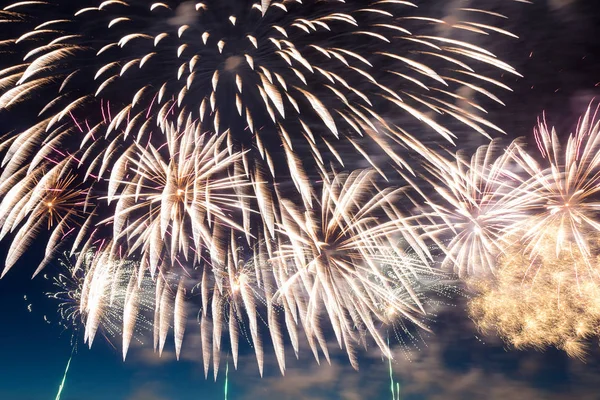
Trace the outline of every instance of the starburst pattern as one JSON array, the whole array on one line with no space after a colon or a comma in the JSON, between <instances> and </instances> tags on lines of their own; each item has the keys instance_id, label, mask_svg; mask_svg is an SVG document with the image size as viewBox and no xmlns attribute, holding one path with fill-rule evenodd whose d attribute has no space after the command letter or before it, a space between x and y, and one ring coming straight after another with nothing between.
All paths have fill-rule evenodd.
<instances>
[{"instance_id":1,"label":"starburst pattern","mask_svg":"<svg viewBox=\"0 0 600 400\"><path fill-rule=\"evenodd\" d=\"M425 201L425 206L420 206L422 212L415 219L426 238L430 239L446 253L442 267L456 270L460 276L489 274L494 272L497 256L502 253L506 231L522 220L528 207L528 202L521 189L523 178L515 171L514 153L522 146L517 140L503 149L499 141L495 141L490 144L478 148L473 156L469 158L462 153L456 154L451 160L438 156L430 156L425 166L426 174L421 175L434 189L433 194L422 190L415 183L413 186Z\"/></svg>"},{"instance_id":2,"label":"starburst pattern","mask_svg":"<svg viewBox=\"0 0 600 400\"><path fill-rule=\"evenodd\" d=\"M597 183L600 177L600 122L596 115L596 111L590 106L580 120L575 131L567 139L566 146L562 146L555 128L549 128L544 118L540 121L535 132L535 139L544 162L538 164L533 155L521 150L518 154L517 160L529 177L522 187L523 196L531 205L531 218L526 219L524 237L528 252L534 255L538 254L552 232L548 227L555 227L558 231L554 252L558 255L566 243L575 243L584 256L590 255L585 232L600 232L600 224L596 221L600 205L596 198L599 189ZM522 225L516 225L515 230L522 229Z\"/></svg>"},{"instance_id":3,"label":"starburst pattern","mask_svg":"<svg viewBox=\"0 0 600 400\"><path fill-rule=\"evenodd\" d=\"M71 171L74 160L68 156L62 161L55 164L47 169L43 166L37 166L33 164L16 172L4 181L3 196L0 205L0 223L2 227L0 238L4 238L9 233L16 230L16 234L12 241L2 275L6 273L27 250L38 233L45 228L51 232L45 251L45 257L35 273L36 274L50 261L56 256L55 250L59 242L66 236L79 229L86 216L91 213L90 193L76 184L76 177Z\"/></svg>"},{"instance_id":4,"label":"starburst pattern","mask_svg":"<svg viewBox=\"0 0 600 400\"><path fill-rule=\"evenodd\" d=\"M181 133L171 125L164 128L165 142L161 148L155 148L151 143L144 147L136 143L116 161L109 186L108 201L117 200L115 214L106 221L113 225L113 240L118 243L122 238L127 238L129 253L141 248L142 260L148 263L153 275L165 253L170 254L171 262L181 253L187 260L192 252L199 253L205 248L211 248L216 261L224 258L215 247L220 239L215 224L243 231L244 229L230 214L236 210L241 213L245 203L238 194L241 187L249 184L245 174L233 175L236 163L240 163L242 154L233 152L222 144L226 135L209 136L198 134L199 126L191 125Z\"/></svg>"},{"instance_id":5,"label":"starburst pattern","mask_svg":"<svg viewBox=\"0 0 600 400\"><path fill-rule=\"evenodd\" d=\"M335 175L323 181L320 213L310 210L303 212L294 207L290 202L283 202L281 230L288 242L280 245L276 251L274 261L281 265L277 268L282 274L282 284L278 291L279 297L288 301L301 293L307 298L305 331L309 337L313 336L322 344L322 328L318 316L322 312L326 313L340 345L345 345L353 365L357 367L354 351L355 343L360 342L359 327L370 334L385 354L389 355L389 349L376 327L376 322L388 319L390 312L397 313L419 325L419 320L413 316L424 311L409 283L409 276L415 276L421 269L429 270L428 266L419 264L407 265L403 250L394 245L393 235L405 231L408 240L419 241L409 228L403 226L404 221L399 211L392 205L399 191L390 189L378 190L373 180L374 170ZM407 299L393 295L397 284L402 284L411 296ZM388 269L387 275L382 272L383 265ZM383 308L374 304L386 304ZM313 352L316 344L312 341Z\"/></svg>"}]
</instances>

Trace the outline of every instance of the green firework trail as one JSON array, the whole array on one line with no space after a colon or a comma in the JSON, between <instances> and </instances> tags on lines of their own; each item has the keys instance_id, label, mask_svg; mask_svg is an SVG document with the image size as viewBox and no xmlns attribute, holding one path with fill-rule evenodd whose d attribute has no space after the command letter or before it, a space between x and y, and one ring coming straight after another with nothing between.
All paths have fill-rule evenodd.
<instances>
[{"instance_id":1,"label":"green firework trail","mask_svg":"<svg viewBox=\"0 0 600 400\"><path fill-rule=\"evenodd\" d=\"M393 375L392 361L391 358L388 358L389 365L390 383L391 381L390 388L391 388L392 400L400 400L400 385L398 382L394 382Z\"/></svg>"},{"instance_id":2,"label":"green firework trail","mask_svg":"<svg viewBox=\"0 0 600 400\"><path fill-rule=\"evenodd\" d=\"M390 386L392 396L392 400L400 400L400 383L398 382L394 382L393 373L392 359L390 356L388 359L389 366ZM389 348L389 337L387 341L388 346Z\"/></svg>"},{"instance_id":3,"label":"green firework trail","mask_svg":"<svg viewBox=\"0 0 600 400\"><path fill-rule=\"evenodd\" d=\"M224 399L227 400L228 398L228 360L226 365L225 380L224 395Z\"/></svg>"},{"instance_id":4,"label":"green firework trail","mask_svg":"<svg viewBox=\"0 0 600 400\"><path fill-rule=\"evenodd\" d=\"M74 346L70 356L70 357L66 366L66 368L60 385L55 400L60 400L61 394L63 390L70 364L74 353L75 348Z\"/></svg>"}]
</instances>

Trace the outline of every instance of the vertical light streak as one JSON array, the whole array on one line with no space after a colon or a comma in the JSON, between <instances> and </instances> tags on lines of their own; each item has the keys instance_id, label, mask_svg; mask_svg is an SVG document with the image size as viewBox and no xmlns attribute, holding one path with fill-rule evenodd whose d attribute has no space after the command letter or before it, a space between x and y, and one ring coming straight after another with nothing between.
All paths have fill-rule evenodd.
<instances>
[{"instance_id":1,"label":"vertical light streak","mask_svg":"<svg viewBox=\"0 0 600 400\"><path fill-rule=\"evenodd\" d=\"M55 400L60 400L61 394L64 388L64 386L67 375L75 348L74 346L73 348L70 357L66 366L64 374L60 385L56 396Z\"/></svg>"},{"instance_id":2,"label":"vertical light streak","mask_svg":"<svg viewBox=\"0 0 600 400\"><path fill-rule=\"evenodd\" d=\"M227 400L228 398L228 360L226 364L225 378L224 395L224 400Z\"/></svg>"},{"instance_id":3,"label":"vertical light streak","mask_svg":"<svg viewBox=\"0 0 600 400\"><path fill-rule=\"evenodd\" d=\"M400 400L400 385L397 381L395 386L394 384L395 384L393 376L392 359L391 357L388 357L389 372L390 380L390 388L392 396L392 400ZM388 339L388 347L389 345L389 337Z\"/></svg>"}]
</instances>

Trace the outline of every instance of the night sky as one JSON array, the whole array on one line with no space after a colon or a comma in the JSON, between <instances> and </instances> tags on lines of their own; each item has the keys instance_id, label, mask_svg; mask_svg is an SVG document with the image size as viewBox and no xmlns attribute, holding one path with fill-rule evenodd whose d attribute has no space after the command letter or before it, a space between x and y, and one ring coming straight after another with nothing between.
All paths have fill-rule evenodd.
<instances>
[{"instance_id":1,"label":"night sky","mask_svg":"<svg viewBox=\"0 0 600 400\"><path fill-rule=\"evenodd\" d=\"M400 383L402 399L598 399L597 384L600 375L600 352L597 342L591 343L586 363L573 359L554 349L543 352L529 351L508 351L497 338L479 336L466 316L463 299L444 307L433 326L435 333L424 338L426 343L408 347L412 356L404 356L399 348L393 367L394 379ZM549 122L568 135L591 100L600 93L600 6L597 0L534 0L536 4L522 4L504 27L521 37L499 47L490 46L492 51L515 67L525 77L509 83L515 92L501 95L507 106L490 108L490 119L504 129L510 137L530 137L537 118L546 110ZM51 284L41 276L30 279L45 245L42 241L37 249L30 251L0 283L0 400L38 400L54 398L72 349L71 331L65 331L57 324L56 303L44 297ZM204 379L199 348L195 347L200 331L187 327L184 360L175 361L172 339L161 359L152 352L151 344L133 347L126 362L122 362L120 345L113 347L99 335L90 351L80 340L67 377L62 400L185 400L190 399L215 400L224 398L225 363L223 359L217 382ZM273 355L267 351L265 358L265 378L260 379L253 353L248 348L240 358L240 369L236 372L229 364L229 399L324 399L391 399L388 366L374 348L361 354L359 373L352 370L343 353L335 356L331 365L317 365L308 349L300 352L300 360L294 360L292 351L286 354L288 367L286 377L281 377ZM464 143L465 147L482 144L482 138L473 136L473 143ZM51 276L57 267L51 264L44 272ZM8 247L5 243L0 249L2 260Z\"/></svg>"}]
</instances>

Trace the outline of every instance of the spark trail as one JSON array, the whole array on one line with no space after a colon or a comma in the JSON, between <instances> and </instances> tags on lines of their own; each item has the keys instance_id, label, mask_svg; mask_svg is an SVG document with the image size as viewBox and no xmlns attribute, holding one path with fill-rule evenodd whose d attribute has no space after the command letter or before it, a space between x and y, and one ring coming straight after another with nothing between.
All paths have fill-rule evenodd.
<instances>
[{"instance_id":1,"label":"spark trail","mask_svg":"<svg viewBox=\"0 0 600 400\"><path fill-rule=\"evenodd\" d=\"M64 374L60 385L56 396L55 400L60 400L61 395L64 388L64 386L72 358L74 353L75 347L73 347L70 357L66 366Z\"/></svg>"}]
</instances>

